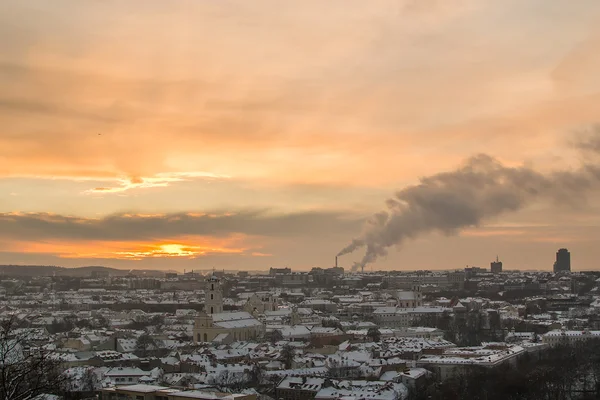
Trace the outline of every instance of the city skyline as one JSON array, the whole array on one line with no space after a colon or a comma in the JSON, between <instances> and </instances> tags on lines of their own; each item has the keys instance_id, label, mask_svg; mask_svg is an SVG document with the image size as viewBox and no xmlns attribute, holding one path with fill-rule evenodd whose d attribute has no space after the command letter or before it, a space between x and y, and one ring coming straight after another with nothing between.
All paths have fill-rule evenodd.
<instances>
[{"instance_id":1,"label":"city skyline","mask_svg":"<svg viewBox=\"0 0 600 400\"><path fill-rule=\"evenodd\" d=\"M362 1L302 2L282 6L274 2L145 2L143 7L133 3L57 1L48 4L24 0L0 5L0 122L0 264L97 265L127 269L203 269L264 270L278 265L302 269L333 266L335 255L362 232L365 219L385 208L387 199L435 174L456 171L477 154L487 154L508 168L528 168L546 176L554 171L578 171L597 142L585 142L600 124L600 57L600 3L586 0L568 4L560 1L383 1L368 4ZM595 239L600 234L599 191L578 192L567 184L559 186L567 200L544 197L452 230L426 229L407 239L371 265L374 270L452 269L472 265L487 267L499 253L505 269L552 270L558 248L571 250L573 271L600 269ZM341 255L338 263L347 269L364 254Z\"/></svg>"}]
</instances>

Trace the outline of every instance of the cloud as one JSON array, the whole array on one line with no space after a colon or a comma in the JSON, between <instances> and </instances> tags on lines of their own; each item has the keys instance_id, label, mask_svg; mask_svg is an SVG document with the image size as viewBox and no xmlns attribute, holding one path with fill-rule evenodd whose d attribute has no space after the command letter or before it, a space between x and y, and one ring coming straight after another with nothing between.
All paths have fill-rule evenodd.
<instances>
[{"instance_id":1,"label":"cloud","mask_svg":"<svg viewBox=\"0 0 600 400\"><path fill-rule=\"evenodd\" d=\"M233 234L241 234L252 236L277 238L319 234L324 236L343 232L360 226L360 220L355 216L329 212L304 212L285 214L280 214L264 211L240 211L232 213L228 212L155 214L151 215L120 213L96 219L61 215L48 213L0 213L0 236L8 239L29 241L42 240L67 240L76 242L95 241L161 241L190 236L226 237Z\"/></svg>"},{"instance_id":2,"label":"cloud","mask_svg":"<svg viewBox=\"0 0 600 400\"><path fill-rule=\"evenodd\" d=\"M252 252L251 255L255 257L271 257L274 255L265 253L259 252Z\"/></svg>"},{"instance_id":3,"label":"cloud","mask_svg":"<svg viewBox=\"0 0 600 400\"><path fill-rule=\"evenodd\" d=\"M213 227L207 218L183 211L197 209L237 209L241 200L249 206L292 210L369 208L391 188L418 184L418 178L451 168L472 154L489 153L507 169L523 163L542 173L574 163L579 155L561 144L574 130L597 120L600 110L600 82L596 79L599 1L521 0L383 0L369 3L362 0L304 1L282 6L275 0L211 2L170 2L147 0L142 8L132 3L80 2L56 0L51 3L22 1L0 3L0 186L5 193L19 193L19 197L0 198L2 210L57 211L64 214L1 222L33 238L50 227L67 240L133 240L147 231L151 241L163 234L222 232L298 232L296 237L312 236L313 231L279 215L212 217L222 225ZM120 215L89 219L64 216L68 211L80 215L105 215L119 209L153 213L180 210L182 215L167 214L180 225L164 222L168 215L135 217ZM307 218L321 232L351 230L342 212L336 218L325 212L320 218L331 223L332 228ZM184 171L205 171L207 176L190 176ZM323 240L323 254L332 243Z\"/></svg>"},{"instance_id":4,"label":"cloud","mask_svg":"<svg viewBox=\"0 0 600 400\"><path fill-rule=\"evenodd\" d=\"M203 179L204 180L225 179L230 178L225 175L221 175L205 172L177 172L173 173L160 173L150 177L133 177L129 179L118 179L117 181L120 185L109 187L97 187L85 190L83 194L91 194L120 193L135 189L144 189L162 187L166 187L175 182L189 182L193 180Z\"/></svg>"},{"instance_id":5,"label":"cloud","mask_svg":"<svg viewBox=\"0 0 600 400\"><path fill-rule=\"evenodd\" d=\"M540 111L568 126L584 123L599 107L592 97L600 91L599 84L583 82L564 90L553 83L580 76L571 65L586 71L596 63L593 38L574 51L598 8L593 3L546 6L543 13L520 1L389 1L375 2L299 2L282 11L267 0L249 6L241 2L224 3L164 4L149 2L133 16L131 6L120 3L117 9L102 3L83 3L74 8L68 1L30 7L2 4L0 24L7 40L0 42L0 84L3 88L0 147L0 176L75 176L105 174L111 177L152 176L162 172L205 171L251 180L275 182L381 185L414 178L411 173L429 174L441 164L450 165L467 154L483 151L489 140L501 157L544 158L552 139L564 135L538 115ZM77 18L65 19L63 11L66 6ZM543 142L544 146L531 146L530 141ZM424 153L431 162L419 163ZM551 108L561 109L558 117Z\"/></svg>"},{"instance_id":6,"label":"cloud","mask_svg":"<svg viewBox=\"0 0 600 400\"><path fill-rule=\"evenodd\" d=\"M0 243L5 252L39 253L58 256L63 259L106 259L139 261L157 258L164 259L192 259L200 257L229 256L252 258L273 257L275 243L290 242L299 243L317 233L324 239L360 227L360 220L355 216L338 213L312 212L281 214L265 211L240 211L236 212L196 212L165 214L140 214L122 213L96 219L76 217L49 213L0 213Z\"/></svg>"},{"instance_id":7,"label":"cloud","mask_svg":"<svg viewBox=\"0 0 600 400\"><path fill-rule=\"evenodd\" d=\"M573 145L581 151L586 155L596 156L600 155L600 124L597 124L589 128L581 131L577 138L573 141Z\"/></svg>"}]
</instances>

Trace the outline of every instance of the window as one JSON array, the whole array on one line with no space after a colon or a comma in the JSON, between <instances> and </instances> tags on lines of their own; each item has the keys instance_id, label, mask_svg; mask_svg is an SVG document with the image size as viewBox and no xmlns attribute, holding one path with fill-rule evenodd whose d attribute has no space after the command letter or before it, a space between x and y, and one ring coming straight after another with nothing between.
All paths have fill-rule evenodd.
<instances>
[{"instance_id":1,"label":"window","mask_svg":"<svg viewBox=\"0 0 600 400\"><path fill-rule=\"evenodd\" d=\"M211 290L214 290L214 284L211 284Z\"/></svg>"},{"instance_id":2,"label":"window","mask_svg":"<svg viewBox=\"0 0 600 400\"><path fill-rule=\"evenodd\" d=\"M210 312L212 315L214 312L214 310L212 306L211 305Z\"/></svg>"},{"instance_id":3,"label":"window","mask_svg":"<svg viewBox=\"0 0 600 400\"><path fill-rule=\"evenodd\" d=\"M129 377L128 381L131 382L133 381L133 378L131 377Z\"/></svg>"},{"instance_id":4,"label":"window","mask_svg":"<svg viewBox=\"0 0 600 400\"><path fill-rule=\"evenodd\" d=\"M214 298L214 294L211 294L210 297L211 300L215 299Z\"/></svg>"}]
</instances>

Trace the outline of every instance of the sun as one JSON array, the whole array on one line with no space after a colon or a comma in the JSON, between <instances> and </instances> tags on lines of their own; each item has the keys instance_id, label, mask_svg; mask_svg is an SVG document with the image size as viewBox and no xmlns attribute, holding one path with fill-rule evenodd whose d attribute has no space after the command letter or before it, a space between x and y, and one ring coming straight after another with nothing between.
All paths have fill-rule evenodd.
<instances>
[{"instance_id":1,"label":"sun","mask_svg":"<svg viewBox=\"0 0 600 400\"><path fill-rule=\"evenodd\" d=\"M159 246L160 251L165 254L169 255L178 256L182 256L189 255L190 251L189 250L185 250L183 245L179 244L163 244Z\"/></svg>"}]
</instances>

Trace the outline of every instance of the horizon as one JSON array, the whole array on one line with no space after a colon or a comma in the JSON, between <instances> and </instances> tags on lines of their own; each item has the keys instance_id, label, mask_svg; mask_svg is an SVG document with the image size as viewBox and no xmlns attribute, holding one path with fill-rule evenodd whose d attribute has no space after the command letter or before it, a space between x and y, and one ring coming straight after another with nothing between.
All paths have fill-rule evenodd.
<instances>
[{"instance_id":1,"label":"horizon","mask_svg":"<svg viewBox=\"0 0 600 400\"><path fill-rule=\"evenodd\" d=\"M573 271L600 270L597 239L600 235L600 84L600 1L586 0L570 3L555 0L509 1L381 1L337 0L326 3L310 0L282 6L269 0L219 2L147 1L143 4L62 0L45 3L27 0L0 4L0 122L0 264L75 266L100 265L118 269L185 270L208 268L256 271L284 265L296 270L332 266L335 255L346 270L365 266L365 270L447 270L447 265L476 265L487 269L498 254L506 269L551 270L558 248L569 248Z\"/></svg>"},{"instance_id":2,"label":"horizon","mask_svg":"<svg viewBox=\"0 0 600 400\"><path fill-rule=\"evenodd\" d=\"M220 269L210 268L188 269L161 269L137 268L122 268L100 265L84 265L68 267L56 265L7 264L0 264L0 268L7 267L55 268L70 269L82 269L103 268L124 271L136 272L145 271L183 274L190 273L208 273L216 271L222 271L226 273L248 272L249 273L269 273L270 268L289 268L285 266L277 267L271 267L264 269L252 269L218 268ZM395 272L421 272L425 271L438 272L449 272L462 271L466 268L480 268L488 271L490 267L471 265L463 267L449 268L428 268L403 270L395 269L369 269L364 272L352 270L351 267L343 269L345 274L369 274ZM542 273L549 272L553 272L552 269L541 270L541 269L520 268L508 269L504 267L502 273L519 272L537 272ZM325 269L334 267L321 267L314 266L296 269L291 268L292 272L310 272L312 268L321 268ZM597 272L597 270L575 270L570 271L575 273L580 272Z\"/></svg>"}]
</instances>

